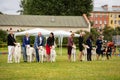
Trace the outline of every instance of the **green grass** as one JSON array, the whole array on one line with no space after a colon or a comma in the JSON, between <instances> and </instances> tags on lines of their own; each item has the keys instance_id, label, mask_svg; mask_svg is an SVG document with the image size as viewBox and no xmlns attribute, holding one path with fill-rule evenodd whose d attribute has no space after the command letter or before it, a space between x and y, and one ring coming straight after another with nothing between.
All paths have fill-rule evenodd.
<instances>
[{"instance_id":1,"label":"green grass","mask_svg":"<svg viewBox=\"0 0 120 80\"><path fill-rule=\"evenodd\" d=\"M21 58L21 63L19 64L11 63L13 64L8 64L7 61L7 54L0 54L0 80L120 80L120 57L116 56L109 60L103 61L93 61L89 62L85 61L81 62L78 61L74 62L68 62L67 59L67 53L66 49L63 49L63 54L61 57L58 53L57 57L57 61L54 63L47 63L49 62L41 63L35 63L37 62L29 63L24 63ZM57 52L59 51L57 48Z\"/></svg>"},{"instance_id":2,"label":"green grass","mask_svg":"<svg viewBox=\"0 0 120 80\"><path fill-rule=\"evenodd\" d=\"M5 48L0 48L0 52L7 52L8 51L7 47L3 47Z\"/></svg>"}]
</instances>

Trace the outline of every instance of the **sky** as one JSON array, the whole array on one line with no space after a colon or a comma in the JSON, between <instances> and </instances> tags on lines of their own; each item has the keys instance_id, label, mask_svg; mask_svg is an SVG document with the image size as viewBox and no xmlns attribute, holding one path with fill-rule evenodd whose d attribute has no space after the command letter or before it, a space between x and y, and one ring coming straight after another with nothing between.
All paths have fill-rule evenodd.
<instances>
[{"instance_id":1,"label":"sky","mask_svg":"<svg viewBox=\"0 0 120 80\"><path fill-rule=\"evenodd\" d=\"M5 14L8 14L17 15L20 14L16 12L19 10L20 10L19 3L20 5L20 0L0 0L0 11Z\"/></svg>"},{"instance_id":2,"label":"sky","mask_svg":"<svg viewBox=\"0 0 120 80\"><path fill-rule=\"evenodd\" d=\"M100 6L108 4L109 7L112 7L110 6L115 5L120 6L120 0L94 0L94 6L96 7L100 7Z\"/></svg>"},{"instance_id":3,"label":"sky","mask_svg":"<svg viewBox=\"0 0 120 80\"><path fill-rule=\"evenodd\" d=\"M18 15L20 14L16 12L19 10L21 10L20 6L19 8L20 2L20 0L0 0L0 12L1 12L5 14L14 15ZM100 6L108 4L110 8L111 6L112 5L119 5L120 7L120 0L94 0L94 7L100 7Z\"/></svg>"}]
</instances>

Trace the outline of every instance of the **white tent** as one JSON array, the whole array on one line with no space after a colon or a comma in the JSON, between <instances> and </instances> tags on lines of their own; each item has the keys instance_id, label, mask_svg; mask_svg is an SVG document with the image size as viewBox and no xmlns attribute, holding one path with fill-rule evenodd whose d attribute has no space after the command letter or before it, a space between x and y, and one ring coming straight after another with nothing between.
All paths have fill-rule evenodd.
<instances>
[{"instance_id":1,"label":"white tent","mask_svg":"<svg viewBox=\"0 0 120 80\"><path fill-rule=\"evenodd\" d=\"M37 35L39 31L40 32L41 32L43 36L48 36L49 35L51 31L50 31L43 29L39 28L35 28L35 29L28 30L21 32L19 32L15 33L15 36L24 35L27 33L29 33L31 35Z\"/></svg>"},{"instance_id":2,"label":"white tent","mask_svg":"<svg viewBox=\"0 0 120 80\"><path fill-rule=\"evenodd\" d=\"M65 37L69 37L71 34L71 32L69 32L62 30L58 30L53 32L55 37L58 37L59 46L61 47L59 47L60 49L59 48L61 54L62 56L62 48L63 38ZM77 34L75 34L75 37L79 37L79 35Z\"/></svg>"},{"instance_id":3,"label":"white tent","mask_svg":"<svg viewBox=\"0 0 120 80\"><path fill-rule=\"evenodd\" d=\"M51 31L39 28L35 28L35 29L28 30L21 32L19 32L15 33L15 36L24 35L27 33L29 33L29 34L34 36L38 34L38 32L41 32L43 36L48 37ZM59 50L61 50L60 52L62 56L62 48L63 39L64 37L68 37L72 34L71 33L63 30L57 30L53 32L55 37L58 37L58 40L60 48ZM75 33L75 37L78 37L80 35L76 34Z\"/></svg>"}]
</instances>

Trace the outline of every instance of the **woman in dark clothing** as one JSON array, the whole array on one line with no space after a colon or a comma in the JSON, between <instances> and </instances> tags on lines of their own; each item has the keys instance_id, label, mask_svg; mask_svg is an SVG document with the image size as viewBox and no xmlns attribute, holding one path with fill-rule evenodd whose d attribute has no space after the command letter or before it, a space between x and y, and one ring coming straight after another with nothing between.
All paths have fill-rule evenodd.
<instances>
[{"instance_id":1,"label":"woman in dark clothing","mask_svg":"<svg viewBox=\"0 0 120 80\"><path fill-rule=\"evenodd\" d=\"M82 55L84 55L83 51L84 47L83 48L83 43L84 37L83 39L84 33L82 33L84 32L80 33L79 40L79 52L80 50L79 56L79 60L82 61Z\"/></svg>"},{"instance_id":2,"label":"woman in dark clothing","mask_svg":"<svg viewBox=\"0 0 120 80\"><path fill-rule=\"evenodd\" d=\"M86 45L87 44L89 48L87 48L87 61L91 61L91 57L92 53L91 54L92 46L92 36L90 35L86 41Z\"/></svg>"},{"instance_id":3,"label":"woman in dark clothing","mask_svg":"<svg viewBox=\"0 0 120 80\"><path fill-rule=\"evenodd\" d=\"M47 38L46 49L47 57L47 61L50 61L50 50L51 48L54 44L54 34L51 32L49 37Z\"/></svg>"},{"instance_id":4,"label":"woman in dark clothing","mask_svg":"<svg viewBox=\"0 0 120 80\"><path fill-rule=\"evenodd\" d=\"M16 41L14 37L13 31L11 29L10 32L7 37L7 41L8 49L8 63L12 63L13 60L12 59L14 53L14 49L15 47Z\"/></svg>"},{"instance_id":5,"label":"woman in dark clothing","mask_svg":"<svg viewBox=\"0 0 120 80\"><path fill-rule=\"evenodd\" d=\"M70 36L69 38L68 36L68 42L67 46L68 50L68 61L71 61L71 54L73 43L73 39L74 35L73 32Z\"/></svg>"},{"instance_id":6,"label":"woman in dark clothing","mask_svg":"<svg viewBox=\"0 0 120 80\"><path fill-rule=\"evenodd\" d=\"M99 57L100 55L103 56L102 51L102 43L103 45L102 41L102 37L100 36L99 36L96 42L96 50L97 56L97 60L99 60Z\"/></svg>"}]
</instances>

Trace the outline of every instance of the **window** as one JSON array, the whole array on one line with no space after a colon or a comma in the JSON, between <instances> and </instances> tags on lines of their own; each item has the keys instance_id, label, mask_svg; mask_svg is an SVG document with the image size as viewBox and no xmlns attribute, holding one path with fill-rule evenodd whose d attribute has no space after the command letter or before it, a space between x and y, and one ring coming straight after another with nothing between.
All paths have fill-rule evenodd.
<instances>
[{"instance_id":1,"label":"window","mask_svg":"<svg viewBox=\"0 0 120 80\"><path fill-rule=\"evenodd\" d=\"M102 24L102 21L100 21L100 24Z\"/></svg>"},{"instance_id":2,"label":"window","mask_svg":"<svg viewBox=\"0 0 120 80\"><path fill-rule=\"evenodd\" d=\"M104 23L105 24L107 24L105 20Z\"/></svg>"},{"instance_id":3,"label":"window","mask_svg":"<svg viewBox=\"0 0 120 80\"><path fill-rule=\"evenodd\" d=\"M111 24L113 24L113 20L111 20Z\"/></svg>"},{"instance_id":4,"label":"window","mask_svg":"<svg viewBox=\"0 0 120 80\"><path fill-rule=\"evenodd\" d=\"M120 15L118 15L118 18L120 18Z\"/></svg>"},{"instance_id":5,"label":"window","mask_svg":"<svg viewBox=\"0 0 120 80\"><path fill-rule=\"evenodd\" d=\"M95 21L95 24L98 24L98 21Z\"/></svg>"},{"instance_id":6,"label":"window","mask_svg":"<svg viewBox=\"0 0 120 80\"><path fill-rule=\"evenodd\" d=\"M117 24L117 21L115 19L114 24Z\"/></svg>"},{"instance_id":7,"label":"window","mask_svg":"<svg viewBox=\"0 0 120 80\"><path fill-rule=\"evenodd\" d=\"M119 26L120 24L120 19L118 22Z\"/></svg>"},{"instance_id":8,"label":"window","mask_svg":"<svg viewBox=\"0 0 120 80\"><path fill-rule=\"evenodd\" d=\"M105 18L107 18L105 14L104 17Z\"/></svg>"},{"instance_id":9,"label":"window","mask_svg":"<svg viewBox=\"0 0 120 80\"><path fill-rule=\"evenodd\" d=\"M117 15L114 15L114 18L117 18Z\"/></svg>"},{"instance_id":10,"label":"window","mask_svg":"<svg viewBox=\"0 0 120 80\"><path fill-rule=\"evenodd\" d=\"M96 17L98 17L97 13L95 16Z\"/></svg>"}]
</instances>

